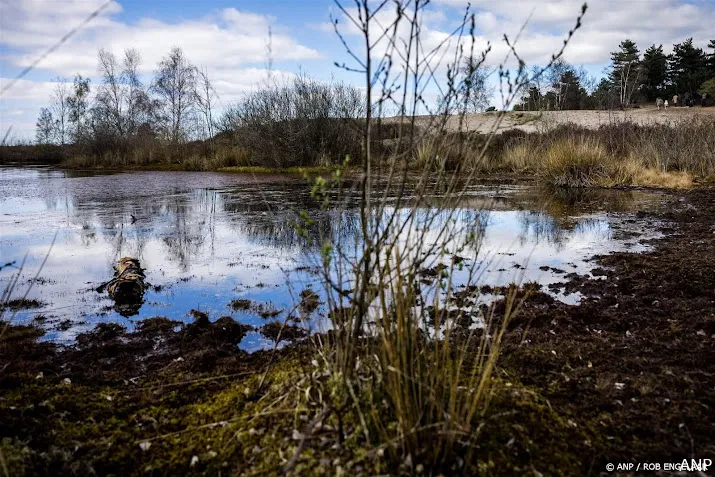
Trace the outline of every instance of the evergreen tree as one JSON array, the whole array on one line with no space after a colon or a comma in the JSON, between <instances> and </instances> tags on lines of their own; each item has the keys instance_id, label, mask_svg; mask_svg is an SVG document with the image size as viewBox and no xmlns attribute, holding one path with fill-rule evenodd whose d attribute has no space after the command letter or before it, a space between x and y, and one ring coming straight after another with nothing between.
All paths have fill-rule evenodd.
<instances>
[{"instance_id":1,"label":"evergreen tree","mask_svg":"<svg viewBox=\"0 0 715 477\"><path fill-rule=\"evenodd\" d=\"M609 80L603 77L591 96L596 108L601 109L613 109L619 105L619 101L614 91L614 87Z\"/></svg>"},{"instance_id":2,"label":"evergreen tree","mask_svg":"<svg viewBox=\"0 0 715 477\"><path fill-rule=\"evenodd\" d=\"M668 58L669 76L677 94L684 95L691 95L697 91L702 83L708 79L707 62L707 58L703 50L694 46L692 37L681 43L675 44L673 48L673 52Z\"/></svg>"},{"instance_id":3,"label":"evergreen tree","mask_svg":"<svg viewBox=\"0 0 715 477\"><path fill-rule=\"evenodd\" d=\"M642 71L640 59L640 53L636 43L628 38L620 43L618 51L611 53L611 65L609 78L615 89L618 95L621 107L626 107L631 101L634 94L639 88L642 82Z\"/></svg>"},{"instance_id":4,"label":"evergreen tree","mask_svg":"<svg viewBox=\"0 0 715 477\"><path fill-rule=\"evenodd\" d=\"M657 46L654 44L644 52L642 64L643 68L643 85L642 90L646 98L650 101L654 101L656 98L665 96L665 91L668 74L668 66L667 57L663 52L662 45Z\"/></svg>"},{"instance_id":5,"label":"evergreen tree","mask_svg":"<svg viewBox=\"0 0 715 477\"><path fill-rule=\"evenodd\" d=\"M711 78L715 78L715 40L710 40L707 48L713 51L707 55L707 64L708 76Z\"/></svg>"},{"instance_id":6,"label":"evergreen tree","mask_svg":"<svg viewBox=\"0 0 715 477\"><path fill-rule=\"evenodd\" d=\"M560 76L558 82L553 85L554 90L557 95L557 99L558 103L556 109L563 110L577 110L581 108L582 98L587 94L582 86L578 77L572 68L567 68Z\"/></svg>"},{"instance_id":7,"label":"evergreen tree","mask_svg":"<svg viewBox=\"0 0 715 477\"><path fill-rule=\"evenodd\" d=\"M541 92L537 86L531 86L523 97L522 99L523 103L523 109L530 111L538 111L542 109L543 96L542 96Z\"/></svg>"}]
</instances>

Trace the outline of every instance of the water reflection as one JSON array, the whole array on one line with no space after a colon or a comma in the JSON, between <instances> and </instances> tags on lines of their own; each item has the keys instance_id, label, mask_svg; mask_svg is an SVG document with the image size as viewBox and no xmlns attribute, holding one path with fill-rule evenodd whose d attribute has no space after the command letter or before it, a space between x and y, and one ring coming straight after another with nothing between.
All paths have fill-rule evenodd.
<instances>
[{"instance_id":1,"label":"water reflection","mask_svg":"<svg viewBox=\"0 0 715 477\"><path fill-rule=\"evenodd\" d=\"M311 268L320 262L319 251L323 238L353 245L360 219L355 208L320 208L301 179L277 176L256 177L206 173L137 173L104 175L71 173L49 169L0 168L0 262L18 260L29 251L26 279L34 275L57 230L57 242L41 276L48 279L31 291L31 296L47 304L41 309L20 313L19 320L29 320L39 313L50 317L49 323L70 320L63 330L50 332L50 338L64 340L102 320L120 322L131 328L134 322L116 314L108 297L92 290L112 277L112 266L123 256L137 257L147 270L147 281L152 285L135 320L158 315L188 321L187 312L193 308L209 312L213 318L228 314L243 322L258 326L265 321L249 310L235 310L228 306L233 299L246 298L258 303L270 302L275 309L289 309L302 289L310 287L319 292L321 286ZM624 219L608 211L635 211L655 206L660 197L640 192L598 191L595 196L570 196L521 187L474 186L468 190L453 218L461 231L474 231L481 240L479 254L485 262L483 281L494 286L509 283L517 276L514 264L527 266L518 275L547 284L561 278L542 270L542 266L588 268L583 259L624 246L612 237L613 224ZM307 210L313 222L306 230L307 242L294 228L301 210ZM243 343L248 348L263 346L258 334ZM7 283L10 273L0 272L0 287ZM422 208L416 211L418 217L434 213ZM447 218L436 215L436 223ZM440 203L440 198L426 200Z\"/></svg>"}]
</instances>

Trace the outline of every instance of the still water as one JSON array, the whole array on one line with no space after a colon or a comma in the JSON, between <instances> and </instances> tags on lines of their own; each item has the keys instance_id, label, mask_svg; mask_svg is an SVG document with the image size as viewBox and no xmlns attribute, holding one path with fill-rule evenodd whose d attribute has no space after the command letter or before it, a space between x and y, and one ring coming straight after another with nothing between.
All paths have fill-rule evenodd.
<instances>
[{"instance_id":1,"label":"still water","mask_svg":"<svg viewBox=\"0 0 715 477\"><path fill-rule=\"evenodd\" d=\"M305 180L287 176L168 172L100 174L70 172L49 168L0 167L0 264L15 263L0 270L0 288L4 289L26 255L22 275L11 298L21 298L47 255L46 262L27 298L40 300L41 307L18 312L13 319L20 324L35 320L47 329L46 338L66 342L100 322L118 322L131 329L138 320L158 315L189 322L191 308L208 312L212 319L228 315L243 323L261 327L266 321L252 310L235 310L229 305L235 299L248 299L263 309L286 310L296 303L302 289L311 288L321 295L321 281L314 268L321 261L318 241L308 243L296 233L294 225L300 211L307 209L316 220L308 234L326 232L347 237L354 235L358 212L354 209L322 211L311 197ZM473 185L459 205L458 222L481 221L483 233L479 255L484 258L479 283L500 286L515 281L537 281L545 285L563 281L565 272L587 273L594 267L588 259L595 254L627 249L637 251L647 247L638 241L655 236L653 223L638 218L637 211L655 208L662 200L658 194L635 191L608 191L565 197L550 195L526 186ZM94 290L112 277L115 262L124 255L140 259L150 285L138 314L130 317L120 316L107 294ZM257 333L251 333L240 345L249 350L268 346L268 340ZM556 293L557 298L574 304L580 297Z\"/></svg>"}]
</instances>

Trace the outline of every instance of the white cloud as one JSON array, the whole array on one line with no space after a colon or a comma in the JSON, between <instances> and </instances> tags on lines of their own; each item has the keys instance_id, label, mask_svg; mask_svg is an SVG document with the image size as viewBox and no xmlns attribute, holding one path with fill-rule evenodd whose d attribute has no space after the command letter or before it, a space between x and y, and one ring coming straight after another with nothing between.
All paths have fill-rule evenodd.
<instances>
[{"instance_id":1,"label":"white cloud","mask_svg":"<svg viewBox=\"0 0 715 477\"><path fill-rule=\"evenodd\" d=\"M629 37L636 42L642 51L652 44L663 44L665 50L669 52L673 43L681 42L689 37L694 37L697 44L704 46L713 35L712 27L715 23L715 9L710 1L697 0L688 3L678 0L600 0L588 3L589 7L585 15L582 28L578 30L566 50L565 57L568 61L577 64L603 65L610 61L610 52L617 50L619 42ZM548 2L539 0L504 0L497 2L486 0L473 0L472 4L477 12L477 23L481 35L497 40L494 47L497 51L505 49L497 34L508 33L512 39L524 23L528 20L517 49L527 63L545 63L552 53L559 49L565 36L574 25L581 8L583 0L553 0ZM435 0L439 4L462 8L466 5L465 0Z\"/></svg>"},{"instance_id":2,"label":"white cloud","mask_svg":"<svg viewBox=\"0 0 715 477\"><path fill-rule=\"evenodd\" d=\"M182 47L190 60L213 69L235 69L247 65L265 62L268 28L275 22L275 18L230 8L194 20L170 23L151 18L143 18L132 24L119 21L114 18L122 9L117 3L113 4L38 65L38 69L65 76L73 76L76 72L90 77L96 73L96 57L98 48L106 48L116 53L128 48L137 48L143 56L142 71L151 72L159 60L174 46ZM0 43L10 49L4 59L17 67L27 67L45 50L72 27L79 24L102 4L103 0L32 0L19 3L11 0L2 0L3 14L0 21L3 33ZM278 26L272 34L272 53L275 60L308 60L321 58L318 51L300 44Z\"/></svg>"},{"instance_id":3,"label":"white cloud","mask_svg":"<svg viewBox=\"0 0 715 477\"><path fill-rule=\"evenodd\" d=\"M230 8L210 12L202 17L173 23L146 17L130 23L119 20L118 14L122 11L121 5L115 1L39 64L34 72L25 79L18 82L0 98L3 123L11 122L28 137L33 136L34 120L40 107L47 104L52 90L52 82L31 80L41 75L71 78L77 73L97 79L97 52L99 48L108 49L119 56L126 48L136 48L143 58L139 69L147 79L160 59L174 46L181 46L190 62L207 69L223 104L235 100L240 94L249 90L266 77L268 29L272 30L271 52L274 61L296 61L321 59L319 52L298 42L273 17ZM0 31L0 46L4 50L0 60L4 65L23 68L29 65L71 29L77 26L104 4L106 0L0 0ZM9 117L8 111L20 104L25 112L24 118ZM279 79L290 77L291 73L275 71L274 76ZM10 79L2 78L2 85L7 84Z\"/></svg>"},{"instance_id":4,"label":"white cloud","mask_svg":"<svg viewBox=\"0 0 715 477\"><path fill-rule=\"evenodd\" d=\"M5 94L2 99L6 101L38 101L46 102L49 98L54 87L55 83L50 81L36 81L21 79L16 82ZM11 78L0 78L0 91L13 80Z\"/></svg>"}]
</instances>

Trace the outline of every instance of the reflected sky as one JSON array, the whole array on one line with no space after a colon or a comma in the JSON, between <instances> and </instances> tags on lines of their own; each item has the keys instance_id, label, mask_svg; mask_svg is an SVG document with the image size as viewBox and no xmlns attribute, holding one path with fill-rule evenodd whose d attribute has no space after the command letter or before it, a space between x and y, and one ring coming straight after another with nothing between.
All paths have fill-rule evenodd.
<instances>
[{"instance_id":1,"label":"reflected sky","mask_svg":"<svg viewBox=\"0 0 715 477\"><path fill-rule=\"evenodd\" d=\"M39 314L47 316L48 340L69 341L98 322L119 322L131 329L138 320L158 315L188 322L191 308L209 312L212 319L227 315L258 327L266 321L252 313L231 310L229 303L241 297L288 311L306 286L320 293L320 280L311 268L319 263L319 237L341 238L346 244L354 240L358 225L357 210L321 209L311 197L303 179L274 175L257 176L213 173L153 172L106 174L74 173L48 168L0 168L0 263L20 262L27 253L23 276L13 297L21 296L47 253L56 233L57 239L38 281L28 296L44 303L42 308L18 312L16 322L27 322ZM483 233L479 253L484 267L481 280L484 284L500 285L519 280L548 284L563 280L562 275L539 268L545 266L586 273L591 266L583 260L597 254L630 247L636 251L644 246L614 237L614 230L626 228L642 234L647 225L632 222L632 212L652 207L661 199L656 195L639 192L600 191L601 197L557 197L528 187L477 185L469 189L454 218L466 228L478 223ZM137 257L145 268L150 287L138 315L126 319L113 310L109 296L93 289L112 277L112 266L123 256ZM315 222L310 228L311 244L299 236L294 227L300 210L308 210ZM267 346L262 336L254 332L240 345L250 350ZM0 286L5 288L15 268L0 269ZM558 297L573 302L577 297Z\"/></svg>"}]
</instances>

